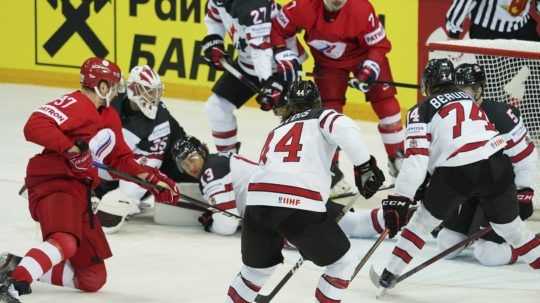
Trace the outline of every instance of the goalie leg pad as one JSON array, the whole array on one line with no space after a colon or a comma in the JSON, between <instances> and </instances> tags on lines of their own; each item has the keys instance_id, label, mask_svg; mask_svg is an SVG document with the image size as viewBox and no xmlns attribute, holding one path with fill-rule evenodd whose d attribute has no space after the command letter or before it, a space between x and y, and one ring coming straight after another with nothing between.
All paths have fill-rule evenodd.
<instances>
[{"instance_id":1,"label":"goalie leg pad","mask_svg":"<svg viewBox=\"0 0 540 303\"><path fill-rule=\"evenodd\" d=\"M227 302L241 303L248 302L254 302L255 298L262 287L269 278L275 269L277 265L275 266L264 268L256 268L245 265L243 265L240 271L231 284L227 293Z\"/></svg>"},{"instance_id":2,"label":"goalie leg pad","mask_svg":"<svg viewBox=\"0 0 540 303\"><path fill-rule=\"evenodd\" d=\"M112 234L118 232L122 227L124 223L126 218L129 214L133 212L134 207L131 203L127 201L117 200L109 200L105 199L100 202L98 206L98 210L97 215L99 218L104 231L108 234Z\"/></svg>"},{"instance_id":3,"label":"goalie leg pad","mask_svg":"<svg viewBox=\"0 0 540 303\"><path fill-rule=\"evenodd\" d=\"M378 208L376 208L371 210L357 209L353 212L347 212L339 222L339 225L345 233L348 236L352 238L370 238L377 237L383 231L384 223L383 212Z\"/></svg>"}]
</instances>

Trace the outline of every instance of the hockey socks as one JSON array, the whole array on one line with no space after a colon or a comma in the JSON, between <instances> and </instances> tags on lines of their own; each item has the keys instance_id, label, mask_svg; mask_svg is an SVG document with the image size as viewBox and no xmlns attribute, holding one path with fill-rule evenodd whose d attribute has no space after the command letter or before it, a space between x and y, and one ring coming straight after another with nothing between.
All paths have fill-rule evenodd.
<instances>
[{"instance_id":1,"label":"hockey socks","mask_svg":"<svg viewBox=\"0 0 540 303\"><path fill-rule=\"evenodd\" d=\"M271 275L276 267L276 266L265 268L255 268L243 265L239 274L235 277L228 290L226 302L229 303L244 303L253 302L261 288Z\"/></svg>"},{"instance_id":2,"label":"hockey socks","mask_svg":"<svg viewBox=\"0 0 540 303\"><path fill-rule=\"evenodd\" d=\"M524 222L517 216L512 222L504 224L498 224L490 222L490 224L496 233L503 237L508 243L514 247L514 253L520 258L530 265L534 269L540 269L540 237L534 235L531 231L527 229Z\"/></svg>"},{"instance_id":3,"label":"hockey socks","mask_svg":"<svg viewBox=\"0 0 540 303\"><path fill-rule=\"evenodd\" d=\"M358 262L358 256L353 255L352 249L349 249L342 257L335 262L327 266L325 272L321 277L319 281L318 286L315 292L315 297L318 303L340 303L345 290L349 286L350 280L354 271L356 263Z\"/></svg>"},{"instance_id":4,"label":"hockey socks","mask_svg":"<svg viewBox=\"0 0 540 303\"><path fill-rule=\"evenodd\" d=\"M57 232L53 234L44 242L28 251L19 264L13 271L11 275L12 278L17 281L24 281L30 283L38 279L46 273L51 270L52 267L66 259L72 257L75 253L77 249L77 241L71 234Z\"/></svg>"},{"instance_id":5,"label":"hockey socks","mask_svg":"<svg viewBox=\"0 0 540 303\"><path fill-rule=\"evenodd\" d=\"M398 101L393 97L371 103L373 109L379 118L379 122L378 129L389 158L394 159L398 157L398 152L403 151L403 145L405 134L401 121L401 114Z\"/></svg>"}]
</instances>

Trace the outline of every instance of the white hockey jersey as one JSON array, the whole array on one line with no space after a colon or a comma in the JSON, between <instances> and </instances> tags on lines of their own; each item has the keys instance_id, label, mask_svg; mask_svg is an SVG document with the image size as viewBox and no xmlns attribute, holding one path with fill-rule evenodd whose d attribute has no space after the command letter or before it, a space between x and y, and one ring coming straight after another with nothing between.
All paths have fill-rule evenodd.
<instances>
[{"instance_id":1,"label":"white hockey jersey","mask_svg":"<svg viewBox=\"0 0 540 303\"><path fill-rule=\"evenodd\" d=\"M230 211L236 209L239 215L243 215L244 211L248 184L251 176L257 168L258 164L239 155L233 154L229 156L214 154L210 154L205 162L200 179L201 190L205 199L220 209Z\"/></svg>"},{"instance_id":2,"label":"white hockey jersey","mask_svg":"<svg viewBox=\"0 0 540 303\"><path fill-rule=\"evenodd\" d=\"M262 81L270 77L275 67L273 63L273 52L270 43L271 20L277 16L278 12L278 6L271 0L227 1L208 0L207 11L205 21L208 35L212 34L216 34L222 37L227 33L230 37L234 46L238 51L238 62L243 71L250 75L257 77ZM291 39L287 40L287 47L297 53L302 60L305 59L303 48L299 46L295 36ZM225 2L225 5L220 5L219 2Z\"/></svg>"},{"instance_id":3,"label":"white hockey jersey","mask_svg":"<svg viewBox=\"0 0 540 303\"><path fill-rule=\"evenodd\" d=\"M333 110L314 109L293 115L269 133L260 156L259 167L250 180L247 197L247 205L260 205L301 209L319 212L326 212L326 202L329 196L331 180L330 168L333 156L338 146L346 153L354 165L359 165L368 161L370 156L362 138L358 126L349 118Z\"/></svg>"},{"instance_id":4,"label":"white hockey jersey","mask_svg":"<svg viewBox=\"0 0 540 303\"><path fill-rule=\"evenodd\" d=\"M405 152L406 158L403 163L399 174L396 180L396 193L412 199L428 173L432 174L437 167L457 167L480 161L489 157L506 146L506 140L499 133L488 119L484 111L477 106L469 95L464 92L456 90L451 92L431 96L427 98L420 104L412 108L408 113L405 146Z\"/></svg>"}]
</instances>

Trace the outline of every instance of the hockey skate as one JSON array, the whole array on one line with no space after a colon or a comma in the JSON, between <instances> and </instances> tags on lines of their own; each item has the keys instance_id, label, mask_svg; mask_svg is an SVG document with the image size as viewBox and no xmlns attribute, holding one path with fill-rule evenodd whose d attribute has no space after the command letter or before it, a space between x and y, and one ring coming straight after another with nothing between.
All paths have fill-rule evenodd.
<instances>
[{"instance_id":1,"label":"hockey skate","mask_svg":"<svg viewBox=\"0 0 540 303\"><path fill-rule=\"evenodd\" d=\"M25 282L16 282L12 280L9 276L10 271L4 270L0 275L0 303L21 303L19 296L23 294L27 294L31 293L30 285ZM4 265L11 265L13 263L9 262L8 263L4 263ZM22 293L17 289L22 289L24 293ZM4 269L10 266L5 266ZM17 265L15 264L13 268Z\"/></svg>"},{"instance_id":2,"label":"hockey skate","mask_svg":"<svg viewBox=\"0 0 540 303\"><path fill-rule=\"evenodd\" d=\"M331 170L332 177L331 182L331 186L330 199L337 199L341 198L350 197L356 195L356 188L352 186L345 180L343 172L338 167L337 163L332 165Z\"/></svg>"},{"instance_id":3,"label":"hockey skate","mask_svg":"<svg viewBox=\"0 0 540 303\"><path fill-rule=\"evenodd\" d=\"M377 274L372 266L369 273L370 279L373 285L374 285L380 290L376 296L377 300L378 299L385 295L387 290L392 288L396 285L397 281L397 277L386 269L385 268L380 276Z\"/></svg>"},{"instance_id":4,"label":"hockey skate","mask_svg":"<svg viewBox=\"0 0 540 303\"><path fill-rule=\"evenodd\" d=\"M9 275L15 268L20 262L22 259L21 257L5 252L0 255L0 275Z\"/></svg>"}]
</instances>

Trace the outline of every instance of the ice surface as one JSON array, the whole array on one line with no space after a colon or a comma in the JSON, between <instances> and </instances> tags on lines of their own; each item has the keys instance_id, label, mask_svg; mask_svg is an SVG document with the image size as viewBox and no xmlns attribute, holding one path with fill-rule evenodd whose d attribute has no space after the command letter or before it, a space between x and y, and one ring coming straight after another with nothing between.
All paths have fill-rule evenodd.
<instances>
[{"instance_id":1,"label":"ice surface","mask_svg":"<svg viewBox=\"0 0 540 303\"><path fill-rule=\"evenodd\" d=\"M129 302L133 303L170 302L223 302L228 285L241 266L239 236L223 237L206 233L200 228L184 228L154 225L151 217L145 216L130 221L120 233L108 237L115 257L106 260L108 271L108 282L100 292L95 294L84 294L74 290L49 286L39 283L33 283L34 294L22 298L24 302L78 302ZM28 214L26 201L17 195L25 174L25 168L28 158L39 149L35 145L25 142L22 132L23 125L31 112L39 105L70 90L63 89L16 85L0 84L0 99L2 103L0 111L0 189L4 197L0 203L0 250L22 254L40 240L37 227ZM525 264L495 268L483 267L474 262L470 253L453 261L441 261L420 272L391 291L382 301L391 302L540 302L540 273L531 271ZM239 136L242 141L242 153L255 160L267 133L278 120L269 113L265 113L253 108L245 108L238 111ZM307 261L277 296L273 302L314 302L313 295L321 270ZM388 258L395 242L387 240L347 289L344 302L375 302L376 289L369 283L368 268L372 263L380 271ZM210 133L201 102L175 102L167 99L167 105L186 131L211 143ZM370 148L382 164L386 165L384 150L374 123L360 123ZM293 251L285 251L286 262L274 275L263 292L267 292L299 256ZM360 256L371 246L373 240L353 240L353 246ZM421 258L415 259L415 264L434 254L434 244L428 243ZM381 194L362 205L368 207L375 205L380 201ZM540 224L529 223L530 227L539 233ZM344 171L352 183L350 168ZM344 159L342 164L346 167L351 165Z\"/></svg>"}]
</instances>

